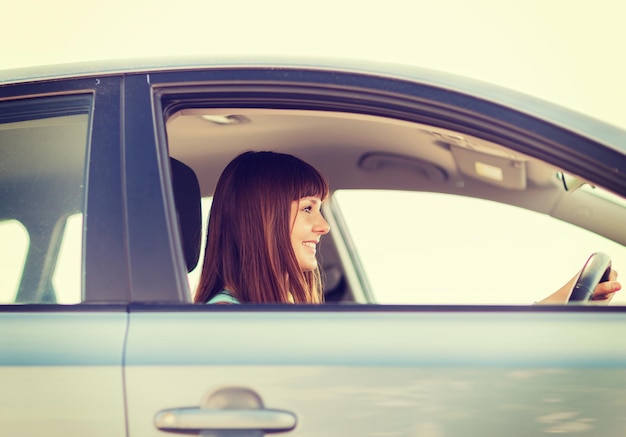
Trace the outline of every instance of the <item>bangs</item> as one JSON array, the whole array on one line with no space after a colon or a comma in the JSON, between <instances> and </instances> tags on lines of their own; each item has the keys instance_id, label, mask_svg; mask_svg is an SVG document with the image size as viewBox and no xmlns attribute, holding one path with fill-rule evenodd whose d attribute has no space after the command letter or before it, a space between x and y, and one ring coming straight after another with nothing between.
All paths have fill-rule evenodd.
<instances>
[{"instance_id":1,"label":"bangs","mask_svg":"<svg viewBox=\"0 0 626 437\"><path fill-rule=\"evenodd\" d=\"M276 205L277 199L282 199L282 202L288 202L306 197L318 197L322 200L327 199L329 192L329 187L324 177L310 164L292 155L266 151L259 152L245 152L236 159L236 169L233 174L233 178L237 181L234 188L240 192L240 199L262 199L270 205Z\"/></svg>"},{"instance_id":2,"label":"bangs","mask_svg":"<svg viewBox=\"0 0 626 437\"><path fill-rule=\"evenodd\" d=\"M301 173L301 178L294 194L295 196L293 200L298 200L304 197L318 197L322 200L324 200L328 197L329 189L327 182L317 170L307 164L306 170Z\"/></svg>"}]
</instances>

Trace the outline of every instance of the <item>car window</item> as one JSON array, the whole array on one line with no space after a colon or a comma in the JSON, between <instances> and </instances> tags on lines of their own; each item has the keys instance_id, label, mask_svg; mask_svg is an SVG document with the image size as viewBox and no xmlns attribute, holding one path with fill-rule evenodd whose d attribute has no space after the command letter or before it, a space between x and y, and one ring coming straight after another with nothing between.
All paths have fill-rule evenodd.
<instances>
[{"instance_id":1,"label":"car window","mask_svg":"<svg viewBox=\"0 0 626 437\"><path fill-rule=\"evenodd\" d=\"M66 219L57 261L52 278L52 284L56 293L56 299L57 303L68 304L80 303L81 299L81 280L80 271L82 252L82 238L83 214L73 214Z\"/></svg>"},{"instance_id":2,"label":"car window","mask_svg":"<svg viewBox=\"0 0 626 437\"><path fill-rule=\"evenodd\" d=\"M82 245L82 218L84 199L84 179L92 96L87 94L5 101L0 103L0 219L3 245L0 254L3 265L1 269L3 279L0 297L3 303L74 303L79 301L81 274L80 249Z\"/></svg>"},{"instance_id":3,"label":"car window","mask_svg":"<svg viewBox=\"0 0 626 437\"><path fill-rule=\"evenodd\" d=\"M14 301L22 274L29 244L28 234L24 226L18 220L5 220L0 223L0 241L11 243L0 245L0 303L5 303Z\"/></svg>"},{"instance_id":4,"label":"car window","mask_svg":"<svg viewBox=\"0 0 626 437\"><path fill-rule=\"evenodd\" d=\"M439 304L512 304L527 305L551 295L575 276L593 252L608 252L617 271L626 264L622 221L626 208L621 202L587 193L588 182L581 187L559 179L565 169L499 143L497 137L487 138L423 123L394 119L388 114L369 116L360 113L294 109L197 107L180 103L189 97L174 98L175 91L164 100L168 155L192 169L198 179L201 197L213 194L219 177L230 160L245 150L270 150L289 153L313 165L327 178L333 195L324 210L332 229L315 249L321 269L327 303ZM188 255L200 245L192 238L180 239L188 268ZM192 294L196 287L201 270L199 265L189 278ZM585 183L585 179L568 174L574 181ZM623 299L618 292L612 303Z\"/></svg>"},{"instance_id":5,"label":"car window","mask_svg":"<svg viewBox=\"0 0 626 437\"><path fill-rule=\"evenodd\" d=\"M56 293L56 302L64 304L80 303L81 299L81 282L80 274L81 256L82 214L74 214L67 219L65 224L57 261L53 271L52 284ZM0 247L0 304L15 302L16 296L24 268L29 246L29 238L26 228L16 220L7 220L0 223L0 241L11 242L11 245L4 245Z\"/></svg>"},{"instance_id":6,"label":"car window","mask_svg":"<svg viewBox=\"0 0 626 437\"><path fill-rule=\"evenodd\" d=\"M355 248L377 302L393 304L528 304L541 299L556 290L575 274L592 252L601 251L610 254L615 268L626 265L626 248L606 238L544 214L505 204L480 199L437 193L382 190L339 190L332 199L339 206ZM621 298L618 293L612 303L618 303Z\"/></svg>"}]
</instances>

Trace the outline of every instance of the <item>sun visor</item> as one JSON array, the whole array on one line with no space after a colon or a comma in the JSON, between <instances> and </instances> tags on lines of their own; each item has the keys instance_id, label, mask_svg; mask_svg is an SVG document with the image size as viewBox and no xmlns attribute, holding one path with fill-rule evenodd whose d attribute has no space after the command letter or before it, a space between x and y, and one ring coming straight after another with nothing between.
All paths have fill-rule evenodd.
<instances>
[{"instance_id":1,"label":"sun visor","mask_svg":"<svg viewBox=\"0 0 626 437\"><path fill-rule=\"evenodd\" d=\"M467 176L505 189L522 190L526 189L527 183L527 176L526 161L497 150L485 149L477 149L470 146L461 146L454 144L450 144L451 151L456 162L458 168L461 173Z\"/></svg>"}]
</instances>

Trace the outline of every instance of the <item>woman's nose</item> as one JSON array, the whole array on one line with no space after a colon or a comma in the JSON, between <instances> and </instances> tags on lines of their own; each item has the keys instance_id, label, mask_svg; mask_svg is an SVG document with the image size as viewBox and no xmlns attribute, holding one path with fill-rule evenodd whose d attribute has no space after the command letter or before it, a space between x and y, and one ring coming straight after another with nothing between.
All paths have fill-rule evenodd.
<instances>
[{"instance_id":1,"label":"woman's nose","mask_svg":"<svg viewBox=\"0 0 626 437\"><path fill-rule=\"evenodd\" d=\"M328 233L330 230L330 226L323 216L320 215L319 218L318 223L317 221L315 230L323 235Z\"/></svg>"}]
</instances>

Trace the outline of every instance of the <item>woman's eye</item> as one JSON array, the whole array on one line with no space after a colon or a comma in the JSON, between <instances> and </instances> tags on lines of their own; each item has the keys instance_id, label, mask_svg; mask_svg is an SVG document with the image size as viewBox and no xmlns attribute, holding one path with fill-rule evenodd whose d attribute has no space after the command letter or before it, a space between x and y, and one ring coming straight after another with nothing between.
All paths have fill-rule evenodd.
<instances>
[{"instance_id":1,"label":"woman's eye","mask_svg":"<svg viewBox=\"0 0 626 437\"><path fill-rule=\"evenodd\" d=\"M302 211L309 213L312 211L312 207L311 206L307 206L303 208Z\"/></svg>"}]
</instances>

